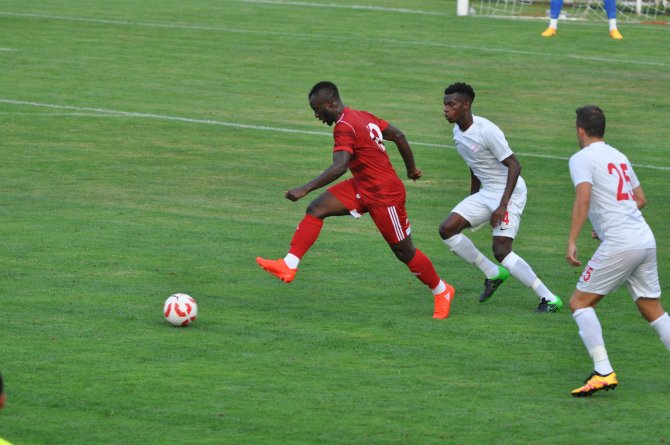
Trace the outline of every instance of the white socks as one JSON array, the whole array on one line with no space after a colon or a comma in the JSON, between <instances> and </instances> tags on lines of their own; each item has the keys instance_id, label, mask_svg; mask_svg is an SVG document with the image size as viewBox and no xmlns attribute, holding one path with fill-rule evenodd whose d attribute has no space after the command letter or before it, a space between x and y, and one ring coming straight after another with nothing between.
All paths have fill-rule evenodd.
<instances>
[{"instance_id":1,"label":"white socks","mask_svg":"<svg viewBox=\"0 0 670 445\"><path fill-rule=\"evenodd\" d=\"M602 329L594 309L589 307L576 310L573 314L573 318L579 327L579 334L582 340L594 362L594 370L601 375L606 375L614 371L609 361L602 334Z\"/></svg>"},{"instance_id":2,"label":"white socks","mask_svg":"<svg viewBox=\"0 0 670 445\"><path fill-rule=\"evenodd\" d=\"M292 269L297 269L298 266L300 262L300 258L290 253L288 253L284 259L284 261L289 268Z\"/></svg>"},{"instance_id":3,"label":"white socks","mask_svg":"<svg viewBox=\"0 0 670 445\"><path fill-rule=\"evenodd\" d=\"M661 340L668 350L670 350L670 317L667 312L656 320L649 324L656 330L659 335Z\"/></svg>"},{"instance_id":4,"label":"white socks","mask_svg":"<svg viewBox=\"0 0 670 445\"><path fill-rule=\"evenodd\" d=\"M609 30L611 31L617 29L617 20L615 19L610 19L608 20L609 24Z\"/></svg>"},{"instance_id":5,"label":"white socks","mask_svg":"<svg viewBox=\"0 0 670 445\"><path fill-rule=\"evenodd\" d=\"M610 19L608 20L609 26L609 30L611 31L617 29L617 20L615 19ZM549 27L557 31L558 19L554 19L550 18Z\"/></svg>"},{"instance_id":6,"label":"white socks","mask_svg":"<svg viewBox=\"0 0 670 445\"><path fill-rule=\"evenodd\" d=\"M550 302L556 301L556 298L542 282L533 271L532 269L523 259L513 252L511 252L502 260L502 265L507 268L512 276L513 276L526 286L533 289L539 298L543 298Z\"/></svg>"},{"instance_id":7,"label":"white socks","mask_svg":"<svg viewBox=\"0 0 670 445\"><path fill-rule=\"evenodd\" d=\"M499 274L498 266L482 254L476 247L469 238L460 233L442 241L450 248L450 250L469 263L474 264L485 274L487 278L492 278Z\"/></svg>"},{"instance_id":8,"label":"white socks","mask_svg":"<svg viewBox=\"0 0 670 445\"><path fill-rule=\"evenodd\" d=\"M582 340L594 362L594 370L601 375L606 375L614 371L609 361L602 334L602 329L594 309L589 307L576 310L573 314L573 318L579 327L579 334ZM650 324L659 334L661 340L668 350L670 350L670 316L666 313Z\"/></svg>"},{"instance_id":9,"label":"white socks","mask_svg":"<svg viewBox=\"0 0 670 445\"><path fill-rule=\"evenodd\" d=\"M438 295L446 290L446 285L444 281L440 279L440 284L439 282L438 286L431 290L433 295Z\"/></svg>"},{"instance_id":10,"label":"white socks","mask_svg":"<svg viewBox=\"0 0 670 445\"><path fill-rule=\"evenodd\" d=\"M499 274L499 269L497 265L483 255L476 247L469 238L461 234L458 234L442 241L450 248L450 250L469 263L474 264L484 273L487 278L493 278ZM512 275L526 286L530 288L537 294L539 298L543 298L549 302L556 301L556 297L542 282L524 260L513 252L511 252L502 260L502 265L508 269Z\"/></svg>"},{"instance_id":11,"label":"white socks","mask_svg":"<svg viewBox=\"0 0 670 445\"><path fill-rule=\"evenodd\" d=\"M617 29L617 19L610 19L608 20L609 26L609 30L611 31ZM550 17L549 27L557 31L558 19L551 19Z\"/></svg>"}]
</instances>

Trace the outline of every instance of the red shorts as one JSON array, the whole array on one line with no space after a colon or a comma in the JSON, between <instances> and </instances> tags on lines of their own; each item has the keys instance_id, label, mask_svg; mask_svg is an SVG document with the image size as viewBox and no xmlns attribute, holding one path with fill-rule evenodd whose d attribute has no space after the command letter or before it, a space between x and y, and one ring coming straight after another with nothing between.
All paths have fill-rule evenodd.
<instances>
[{"instance_id":1,"label":"red shorts","mask_svg":"<svg viewBox=\"0 0 670 445\"><path fill-rule=\"evenodd\" d=\"M411 229L404 203L400 204L385 206L367 206L363 203L352 179L351 178L334 185L327 190L338 199L349 211L353 217L359 218L365 213L369 213L380 232L389 245L394 245L405 239L411 233Z\"/></svg>"}]
</instances>

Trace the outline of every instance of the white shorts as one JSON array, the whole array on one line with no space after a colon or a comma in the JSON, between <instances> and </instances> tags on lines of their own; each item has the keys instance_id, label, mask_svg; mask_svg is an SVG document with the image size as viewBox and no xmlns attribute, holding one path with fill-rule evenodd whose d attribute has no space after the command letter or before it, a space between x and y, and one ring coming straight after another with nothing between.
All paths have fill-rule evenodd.
<instances>
[{"instance_id":1,"label":"white shorts","mask_svg":"<svg viewBox=\"0 0 670 445\"><path fill-rule=\"evenodd\" d=\"M478 192L467 197L454 207L451 213L457 213L470 223L472 230L476 230L485 225L490 223L490 219L493 211L499 207L502 191L490 191L483 189ZM507 214L503 220L497 227L493 228L493 236L502 236L514 239L519 231L521 216L526 203L527 192L525 187L517 187L512 195L507 207Z\"/></svg>"},{"instance_id":2,"label":"white shorts","mask_svg":"<svg viewBox=\"0 0 670 445\"><path fill-rule=\"evenodd\" d=\"M605 246L601 244L582 273L576 287L580 291L602 295L606 295L618 289L621 284L626 283L630 294L634 301L641 297L652 298L660 298L661 292L659 281L655 248L613 252Z\"/></svg>"}]
</instances>

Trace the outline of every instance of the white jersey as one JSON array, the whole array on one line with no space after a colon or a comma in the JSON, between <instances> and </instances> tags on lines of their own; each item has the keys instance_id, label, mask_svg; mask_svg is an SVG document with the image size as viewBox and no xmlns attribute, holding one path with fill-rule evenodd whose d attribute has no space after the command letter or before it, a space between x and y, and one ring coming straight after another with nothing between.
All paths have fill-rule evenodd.
<instances>
[{"instance_id":1,"label":"white jersey","mask_svg":"<svg viewBox=\"0 0 670 445\"><path fill-rule=\"evenodd\" d=\"M507 182L508 168L500 162L513 154L501 129L486 118L473 115L473 123L466 131L462 131L457 124L453 129L455 147L461 156L481 183L483 189L494 190L503 192ZM519 176L515 190L526 189L524 180Z\"/></svg>"},{"instance_id":2,"label":"white jersey","mask_svg":"<svg viewBox=\"0 0 670 445\"><path fill-rule=\"evenodd\" d=\"M655 240L652 232L638 208L632 192L640 183L627 157L622 153L603 142L596 142L575 153L569 160L570 175L575 186L584 182L592 184L589 213L589 219L600 240L613 251L656 248Z\"/></svg>"}]
</instances>

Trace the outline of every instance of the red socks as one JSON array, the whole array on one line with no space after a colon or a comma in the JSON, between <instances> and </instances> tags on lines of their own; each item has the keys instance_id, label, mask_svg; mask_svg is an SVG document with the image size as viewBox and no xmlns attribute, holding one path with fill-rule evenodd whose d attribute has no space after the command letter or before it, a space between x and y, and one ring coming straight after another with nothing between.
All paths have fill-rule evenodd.
<instances>
[{"instance_id":1,"label":"red socks","mask_svg":"<svg viewBox=\"0 0 670 445\"><path fill-rule=\"evenodd\" d=\"M291 241L289 253L301 259L305 254L317 240L324 223L324 221L311 215L306 214L304 218L300 221ZM407 264L408 268L417 278L431 289L436 288L440 283L440 279L430 259L422 252L417 248L415 255Z\"/></svg>"},{"instance_id":2,"label":"red socks","mask_svg":"<svg viewBox=\"0 0 670 445\"><path fill-rule=\"evenodd\" d=\"M440 282L440 278L436 272L432 263L426 255L417 248L415 255L407 264L408 267L413 274L423 283L431 289L433 289L438 286Z\"/></svg>"},{"instance_id":3,"label":"red socks","mask_svg":"<svg viewBox=\"0 0 670 445\"><path fill-rule=\"evenodd\" d=\"M304 218L300 221L291 241L289 252L299 258L302 258L303 256L311 247L318 238L324 223L324 221L311 215L306 214Z\"/></svg>"}]
</instances>

